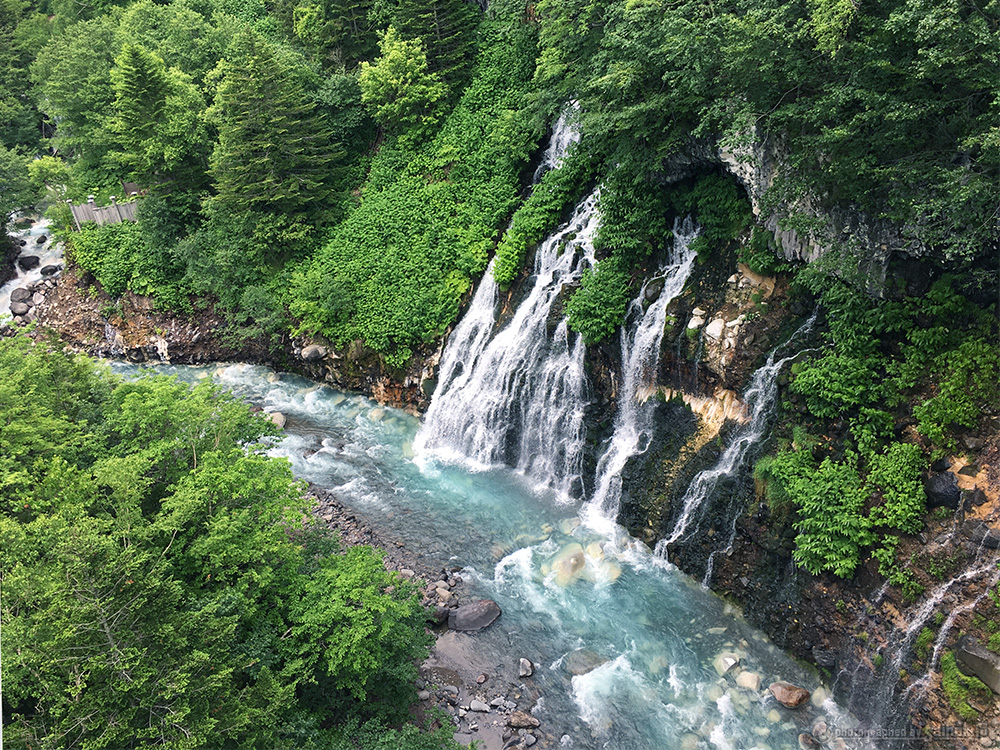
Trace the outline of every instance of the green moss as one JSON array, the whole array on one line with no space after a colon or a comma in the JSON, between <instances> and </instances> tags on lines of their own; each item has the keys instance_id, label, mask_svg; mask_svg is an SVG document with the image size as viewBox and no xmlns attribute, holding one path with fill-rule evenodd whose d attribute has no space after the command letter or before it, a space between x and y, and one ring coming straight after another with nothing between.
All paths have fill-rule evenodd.
<instances>
[{"instance_id":1,"label":"green moss","mask_svg":"<svg viewBox=\"0 0 1000 750\"><path fill-rule=\"evenodd\" d=\"M969 723L975 723L979 717L979 713L969 703L969 698L974 695L988 697L990 693L989 688L977 678L964 675L959 670L954 652L948 651L941 658L941 675L942 689L950 705L963 720Z\"/></svg>"}]
</instances>

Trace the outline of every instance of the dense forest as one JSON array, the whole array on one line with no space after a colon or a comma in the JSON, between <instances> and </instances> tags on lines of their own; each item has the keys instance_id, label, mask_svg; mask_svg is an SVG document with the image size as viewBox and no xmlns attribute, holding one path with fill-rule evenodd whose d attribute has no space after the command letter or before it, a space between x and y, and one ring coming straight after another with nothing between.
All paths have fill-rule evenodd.
<instances>
[{"instance_id":1,"label":"dense forest","mask_svg":"<svg viewBox=\"0 0 1000 750\"><path fill-rule=\"evenodd\" d=\"M821 350L795 363L775 446L755 469L775 527L784 528L801 568L847 578L872 559L885 579L916 598L921 588L896 550L927 513L921 474L1000 407L997 319L1000 196L1000 4L995 0L536 0L496 0L485 8L465 0L0 0L0 220L37 204L67 237L73 226L66 202L122 196L126 183L139 187L138 221L73 232L71 256L113 299L130 290L184 316L213 305L241 336L305 336L343 347L356 341L398 370L453 325L466 292L494 258L493 277L505 287L518 279L534 246L594 187L600 185L599 263L567 300L569 323L593 345L613 335L639 285L639 267L668 240L674 214L694 213L704 228L699 260L738 238L740 259L756 271L779 275L824 310ZM413 594L366 550L340 554L304 524L302 494L285 466L260 457L265 423L207 387L188 391L167 381L120 384L96 367L17 339L0 347L4 639L32 644L4 671L4 730L21 747L50 747L41 737L87 737L86 747L128 747L168 737L178 747L340 747L346 727L398 720L414 676L406 670L426 644ZM840 211L890 228L898 253L926 268L926 289L864 275L867 249L831 232L830 217ZM561 168L531 178L550 125L560 114L575 119L582 134ZM774 158L774 174L754 204L717 157L722 152L753 167L763 149ZM769 218L824 246L823 259L805 265L763 227ZM372 747L446 742L439 737L390 739L370 728ZM680 181L669 177L675 163L706 152L714 155ZM368 623L350 601L358 592L384 619ZM366 645L363 651L309 648L317 642Z\"/></svg>"}]
</instances>

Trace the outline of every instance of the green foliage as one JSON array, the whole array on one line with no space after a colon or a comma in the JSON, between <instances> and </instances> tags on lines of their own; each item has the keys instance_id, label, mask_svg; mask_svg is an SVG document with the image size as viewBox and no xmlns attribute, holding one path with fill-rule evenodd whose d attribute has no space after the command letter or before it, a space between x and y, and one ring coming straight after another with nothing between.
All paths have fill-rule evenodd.
<instances>
[{"instance_id":1,"label":"green foliage","mask_svg":"<svg viewBox=\"0 0 1000 750\"><path fill-rule=\"evenodd\" d=\"M612 257L600 262L595 270L585 269L582 276L581 287L569 300L566 307L568 326L582 334L587 344L596 344L612 334L624 318L629 302L629 275L618 267Z\"/></svg>"},{"instance_id":2,"label":"green foliage","mask_svg":"<svg viewBox=\"0 0 1000 750\"><path fill-rule=\"evenodd\" d=\"M493 240L516 205L519 175L540 133L523 114L535 52L533 31L519 21L499 15L482 23L476 76L433 140L418 144L387 140L375 158L359 205L332 231L323 247L295 272L289 308L300 321L299 332L320 333L339 343L360 339L394 365L404 364L415 346L433 340L454 320L461 295L468 290L472 276L484 270Z\"/></svg>"},{"instance_id":3,"label":"green foliage","mask_svg":"<svg viewBox=\"0 0 1000 750\"><path fill-rule=\"evenodd\" d=\"M925 461L919 446L902 443L893 443L885 453L873 456L870 462L871 469L868 479L882 491L883 503L873 508L870 516L873 524L884 526L907 533L915 534L922 528L926 497L921 477Z\"/></svg>"},{"instance_id":4,"label":"green foliage","mask_svg":"<svg viewBox=\"0 0 1000 750\"><path fill-rule=\"evenodd\" d=\"M394 27L390 26L384 33L379 41L380 57L372 64L362 61L358 78L362 101L376 119L389 134L405 134L417 138L436 124L438 103L446 96L447 89L440 77L429 71L425 52L420 41L403 39Z\"/></svg>"},{"instance_id":5,"label":"green foliage","mask_svg":"<svg viewBox=\"0 0 1000 750\"><path fill-rule=\"evenodd\" d=\"M879 395L875 384L875 374L870 358L830 353L813 360L808 368L801 371L791 383L790 390L804 397L810 413L821 418L835 418L854 407L875 403Z\"/></svg>"},{"instance_id":6,"label":"green foliage","mask_svg":"<svg viewBox=\"0 0 1000 750\"><path fill-rule=\"evenodd\" d=\"M773 234L757 225L753 225L749 242L741 244L738 255L740 261L746 264L749 269L756 273L767 276L791 270L792 266L779 257Z\"/></svg>"},{"instance_id":7,"label":"green foliage","mask_svg":"<svg viewBox=\"0 0 1000 750\"><path fill-rule=\"evenodd\" d=\"M405 717L419 660L428 644L416 587L384 568L380 554L362 546L341 552L306 520L308 503L286 462L266 457L260 439L275 432L269 422L205 382L192 389L167 378L118 383L88 361L21 337L0 340L0 438L4 443L0 524L0 567L4 579L3 630L5 737L14 747L79 745L130 748L154 743L177 747L336 747L364 720L395 721ZM410 728L383 733L412 748L453 747L440 733L420 737ZM331 719L354 722L331 728ZM371 738L374 723L362 731Z\"/></svg>"},{"instance_id":8,"label":"green foliage","mask_svg":"<svg viewBox=\"0 0 1000 750\"><path fill-rule=\"evenodd\" d=\"M712 243L717 243L735 239L753 218L746 195L731 177L711 173L700 175L691 185L671 191L671 198L676 213L682 216L688 214L693 215L702 228L702 236Z\"/></svg>"},{"instance_id":9,"label":"green foliage","mask_svg":"<svg viewBox=\"0 0 1000 750\"><path fill-rule=\"evenodd\" d=\"M807 451L785 451L758 461L755 470L756 476L767 484L768 501L776 503L779 510L785 504L792 504L797 510L795 549L793 555L797 563L814 575L829 571L842 578L850 577L861 560L861 551L873 541L868 518L863 513L866 496L857 469L849 463L837 463L827 458L818 465Z\"/></svg>"},{"instance_id":10,"label":"green foliage","mask_svg":"<svg viewBox=\"0 0 1000 750\"><path fill-rule=\"evenodd\" d=\"M953 710L966 722L975 723L979 717L979 713L969 703L969 698L975 695L985 699L991 695L989 688L977 678L965 675L959 670L954 652L948 651L942 655L940 663L942 690Z\"/></svg>"},{"instance_id":11,"label":"green foliage","mask_svg":"<svg viewBox=\"0 0 1000 750\"><path fill-rule=\"evenodd\" d=\"M29 178L28 163L25 157L15 151L9 150L0 145L0 232L15 212L33 202L36 192L33 188Z\"/></svg>"},{"instance_id":12,"label":"green foliage","mask_svg":"<svg viewBox=\"0 0 1000 750\"><path fill-rule=\"evenodd\" d=\"M930 646L934 643L936 635L935 631L928 627L924 627L917 636L914 643L914 652L920 660L925 660L930 654Z\"/></svg>"},{"instance_id":13,"label":"green foliage","mask_svg":"<svg viewBox=\"0 0 1000 750\"><path fill-rule=\"evenodd\" d=\"M338 145L330 142L329 133L315 112L315 104L306 96L302 83L283 56L278 54L270 43L253 31L241 31L215 73L219 79L209 117L218 128L218 140L210 160L210 171L216 192L212 200L214 205L232 214L266 213L281 216L285 222L306 221L319 224L335 192L333 167L342 154Z\"/></svg>"}]
</instances>

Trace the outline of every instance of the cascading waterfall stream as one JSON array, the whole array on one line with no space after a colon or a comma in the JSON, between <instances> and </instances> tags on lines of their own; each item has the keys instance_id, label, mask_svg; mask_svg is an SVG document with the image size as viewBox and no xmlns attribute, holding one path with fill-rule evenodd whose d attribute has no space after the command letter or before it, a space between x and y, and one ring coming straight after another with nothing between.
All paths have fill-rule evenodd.
<instances>
[{"instance_id":1,"label":"cascading waterfall stream","mask_svg":"<svg viewBox=\"0 0 1000 750\"><path fill-rule=\"evenodd\" d=\"M620 333L623 382L620 391L613 435L608 446L598 461L593 497L583 513L586 521L593 526L612 526L616 523L623 492L621 472L632 458L645 452L650 444L654 406L641 397L644 386L655 385L667 308L682 290L691 273L696 255L689 245L698 233L693 222L688 220L675 222L671 255L668 264L659 271L658 275L645 284L637 297L632 301ZM657 298L644 311L643 307L650 285L661 282L663 286Z\"/></svg>"},{"instance_id":2,"label":"cascading waterfall stream","mask_svg":"<svg viewBox=\"0 0 1000 750\"><path fill-rule=\"evenodd\" d=\"M670 535L656 543L655 553L664 559L670 546L680 540L688 529L698 508L711 494L721 480L732 475L740 468L746 455L764 436L778 393L778 375L785 364L796 357L800 351L777 360L777 353L811 331L817 316L815 311L810 317L789 339L785 344L773 350L764 365L755 372L744 397L751 414L748 422L736 428L734 436L714 466L697 474L683 495L681 502L682 509Z\"/></svg>"},{"instance_id":3,"label":"cascading waterfall stream","mask_svg":"<svg viewBox=\"0 0 1000 750\"><path fill-rule=\"evenodd\" d=\"M513 466L539 484L566 495L579 492L584 437L583 410L585 401L584 344L580 336L572 335L563 319L551 330L550 322L565 287L578 283L584 270L595 265L593 239L599 225L598 191L593 192L579 204L570 220L538 246L531 289L507 325L489 339L496 294L495 282L484 280L467 315L455 333L454 340L476 348L465 349L449 344L441 367L442 377L415 445L416 450L447 460L470 463L479 468L501 465Z\"/></svg>"}]
</instances>

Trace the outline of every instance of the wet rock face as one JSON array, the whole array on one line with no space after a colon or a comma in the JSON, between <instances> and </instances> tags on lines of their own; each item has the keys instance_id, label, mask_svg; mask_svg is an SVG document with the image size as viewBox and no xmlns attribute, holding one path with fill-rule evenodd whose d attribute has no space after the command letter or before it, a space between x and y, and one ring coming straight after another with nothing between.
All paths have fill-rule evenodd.
<instances>
[{"instance_id":1,"label":"wet rock face","mask_svg":"<svg viewBox=\"0 0 1000 750\"><path fill-rule=\"evenodd\" d=\"M927 504L929 508L945 507L953 510L957 509L961 500L961 493L958 486L957 478L953 473L945 471L933 474L925 481L925 490L927 497Z\"/></svg>"},{"instance_id":2,"label":"wet rock face","mask_svg":"<svg viewBox=\"0 0 1000 750\"><path fill-rule=\"evenodd\" d=\"M968 675L977 677L995 693L1000 694L1000 656L986 649L974 638L964 636L960 639L956 652L956 657L960 670Z\"/></svg>"}]
</instances>

